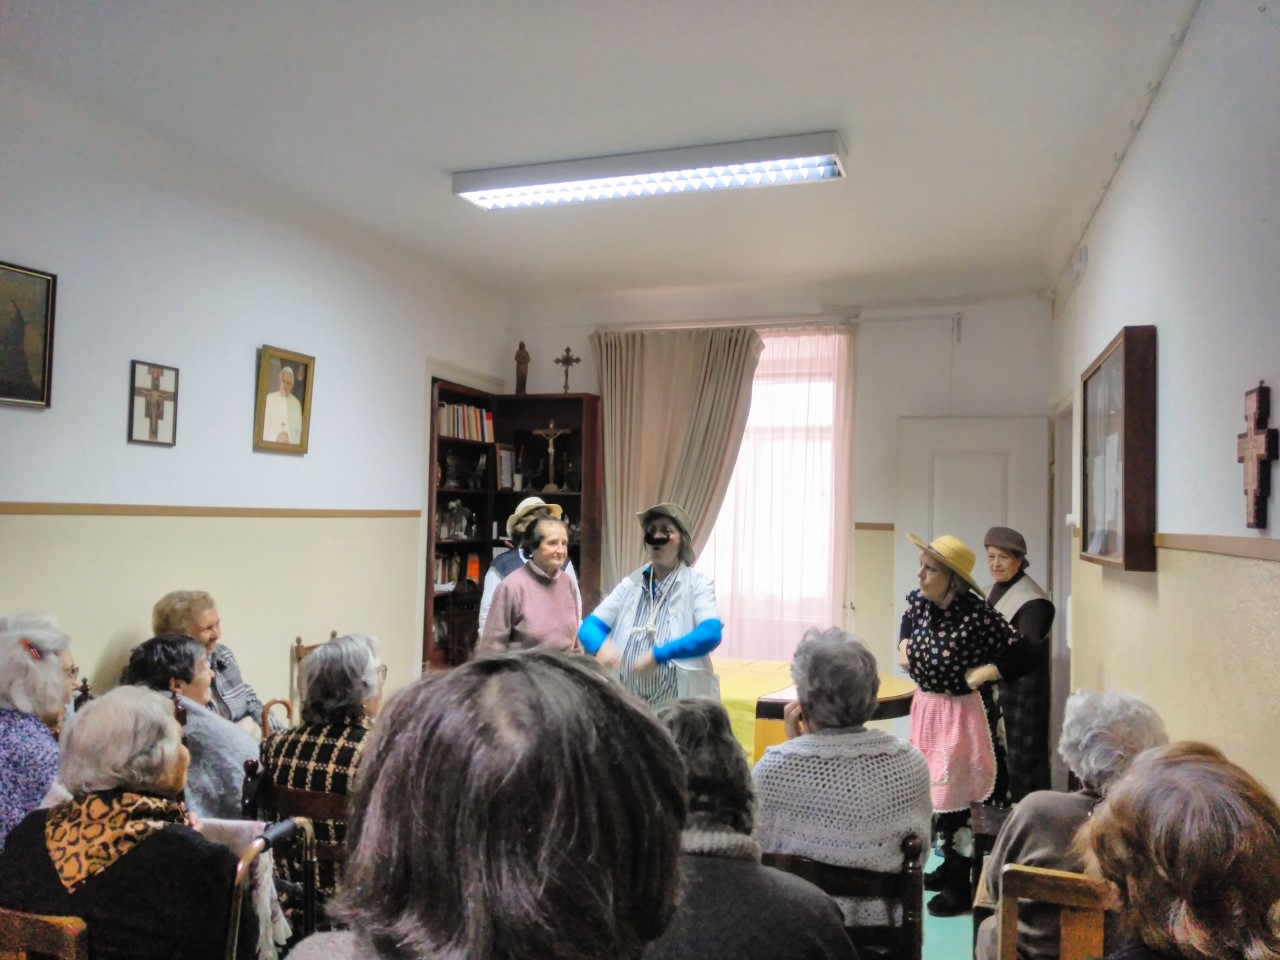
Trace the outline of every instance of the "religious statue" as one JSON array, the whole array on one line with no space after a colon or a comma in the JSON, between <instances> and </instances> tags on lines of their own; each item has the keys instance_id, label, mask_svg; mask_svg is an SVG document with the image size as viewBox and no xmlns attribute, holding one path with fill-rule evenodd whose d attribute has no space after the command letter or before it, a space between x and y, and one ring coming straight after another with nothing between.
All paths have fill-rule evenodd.
<instances>
[{"instance_id":1,"label":"religious statue","mask_svg":"<svg viewBox=\"0 0 1280 960\"><path fill-rule=\"evenodd\" d=\"M581 358L574 356L571 351L570 347L566 346L564 354L553 361L556 364L564 367L564 383L563 392L567 394L569 391L569 370L571 366L581 362Z\"/></svg>"},{"instance_id":2,"label":"religious statue","mask_svg":"<svg viewBox=\"0 0 1280 960\"><path fill-rule=\"evenodd\" d=\"M519 346L514 358L516 362L516 381L515 394L520 395L526 394L527 378L531 358L524 341L520 341Z\"/></svg>"},{"instance_id":3,"label":"religious statue","mask_svg":"<svg viewBox=\"0 0 1280 960\"><path fill-rule=\"evenodd\" d=\"M557 428L554 420L550 420L547 428L537 429L531 431L536 435L544 437L548 443L548 482L541 490L545 493L555 493L560 489L555 482L555 439L572 431L567 428Z\"/></svg>"},{"instance_id":4,"label":"religious statue","mask_svg":"<svg viewBox=\"0 0 1280 960\"><path fill-rule=\"evenodd\" d=\"M1271 485L1271 462L1280 458L1280 430L1266 426L1270 416L1270 389L1260 380L1258 387L1245 394L1245 410L1246 432L1237 436L1238 462L1244 464L1244 490L1246 498L1246 526L1251 529L1266 529L1268 525L1267 508Z\"/></svg>"}]
</instances>

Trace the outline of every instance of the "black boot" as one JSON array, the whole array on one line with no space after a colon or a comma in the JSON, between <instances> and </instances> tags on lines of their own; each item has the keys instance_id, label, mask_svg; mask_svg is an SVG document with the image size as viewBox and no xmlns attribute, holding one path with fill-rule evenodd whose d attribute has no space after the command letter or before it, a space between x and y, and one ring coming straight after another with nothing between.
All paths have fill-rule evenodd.
<instances>
[{"instance_id":1,"label":"black boot","mask_svg":"<svg viewBox=\"0 0 1280 960\"><path fill-rule=\"evenodd\" d=\"M930 915L940 917L948 917L960 915L971 910L973 895L970 880L971 859L952 854L944 861L945 875L944 884L940 892L929 900L926 907Z\"/></svg>"},{"instance_id":2,"label":"black boot","mask_svg":"<svg viewBox=\"0 0 1280 960\"><path fill-rule=\"evenodd\" d=\"M937 867L923 875L923 886L926 891L935 892L943 890L946 882L949 861L945 856L942 861Z\"/></svg>"}]
</instances>

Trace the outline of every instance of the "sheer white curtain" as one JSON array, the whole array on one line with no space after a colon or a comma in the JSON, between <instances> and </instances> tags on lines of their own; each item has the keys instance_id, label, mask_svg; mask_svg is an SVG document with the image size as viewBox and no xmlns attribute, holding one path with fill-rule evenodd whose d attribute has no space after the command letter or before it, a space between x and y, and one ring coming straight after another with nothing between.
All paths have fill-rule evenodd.
<instances>
[{"instance_id":1,"label":"sheer white curtain","mask_svg":"<svg viewBox=\"0 0 1280 960\"><path fill-rule=\"evenodd\" d=\"M753 378L750 414L732 478L710 538L697 561L698 569L714 578L720 611L725 624L725 639L718 651L723 656L787 661L807 627L843 626L853 521L853 409L856 333L851 327L762 330L765 347Z\"/></svg>"}]
</instances>

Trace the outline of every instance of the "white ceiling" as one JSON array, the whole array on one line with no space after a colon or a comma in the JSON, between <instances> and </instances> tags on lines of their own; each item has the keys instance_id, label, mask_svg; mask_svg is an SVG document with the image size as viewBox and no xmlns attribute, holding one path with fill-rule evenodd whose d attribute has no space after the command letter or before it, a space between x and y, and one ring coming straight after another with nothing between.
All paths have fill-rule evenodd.
<instances>
[{"instance_id":1,"label":"white ceiling","mask_svg":"<svg viewBox=\"0 0 1280 960\"><path fill-rule=\"evenodd\" d=\"M222 160L304 201L350 219L474 280L514 297L688 285L871 279L904 297L941 281L956 295L1049 289L1062 268L1143 106L1197 0L662 0L628 4L602 0L3 0L0 54L34 75ZM838 129L848 147L848 179L837 183L486 214L450 194L452 171L813 131Z\"/></svg>"}]
</instances>

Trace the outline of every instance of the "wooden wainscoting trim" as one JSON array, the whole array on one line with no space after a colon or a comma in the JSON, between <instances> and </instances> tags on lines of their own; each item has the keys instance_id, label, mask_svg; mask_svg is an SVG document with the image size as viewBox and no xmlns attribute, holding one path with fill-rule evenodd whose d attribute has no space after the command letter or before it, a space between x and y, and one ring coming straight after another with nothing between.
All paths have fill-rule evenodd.
<instances>
[{"instance_id":1,"label":"wooden wainscoting trim","mask_svg":"<svg viewBox=\"0 0 1280 960\"><path fill-rule=\"evenodd\" d=\"M366 519L399 518L416 519L421 517L421 510L403 510L309 509L114 504L17 502L0 502L0 515L77 516L202 517L257 518Z\"/></svg>"},{"instance_id":2,"label":"wooden wainscoting trim","mask_svg":"<svg viewBox=\"0 0 1280 960\"><path fill-rule=\"evenodd\" d=\"M892 532L895 528L894 523L859 522L855 522L855 530L864 531L881 531Z\"/></svg>"},{"instance_id":3,"label":"wooden wainscoting trim","mask_svg":"<svg viewBox=\"0 0 1280 960\"><path fill-rule=\"evenodd\" d=\"M1156 533L1155 544L1158 549L1190 551L1280 562L1280 539L1202 535Z\"/></svg>"}]
</instances>

